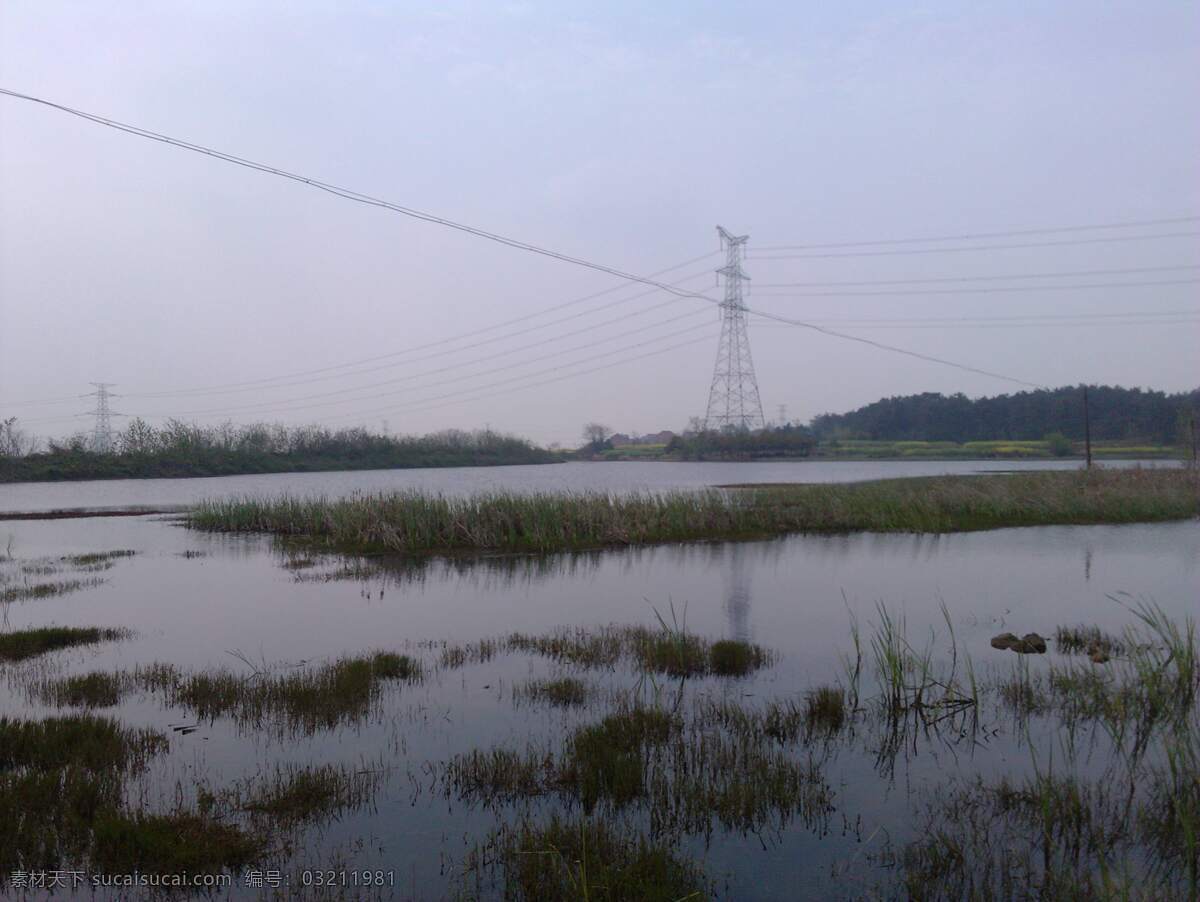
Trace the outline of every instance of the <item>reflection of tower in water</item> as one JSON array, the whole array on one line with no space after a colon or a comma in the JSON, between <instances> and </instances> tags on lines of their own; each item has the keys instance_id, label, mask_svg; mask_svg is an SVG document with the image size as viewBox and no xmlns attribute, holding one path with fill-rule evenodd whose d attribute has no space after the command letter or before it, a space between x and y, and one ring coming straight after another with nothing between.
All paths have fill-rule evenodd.
<instances>
[{"instance_id":1,"label":"reflection of tower in water","mask_svg":"<svg viewBox=\"0 0 1200 902\"><path fill-rule=\"evenodd\" d=\"M741 543L730 543L726 548L729 564L727 572L726 611L728 622L729 638L740 640L750 640L750 577L745 558L746 546Z\"/></svg>"}]
</instances>

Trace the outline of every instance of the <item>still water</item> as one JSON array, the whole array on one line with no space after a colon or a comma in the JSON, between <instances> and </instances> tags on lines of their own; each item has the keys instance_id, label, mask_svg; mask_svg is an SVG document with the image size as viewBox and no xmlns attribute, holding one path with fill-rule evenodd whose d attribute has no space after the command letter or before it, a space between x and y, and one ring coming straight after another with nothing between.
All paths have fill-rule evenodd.
<instances>
[{"instance_id":1,"label":"still water","mask_svg":"<svg viewBox=\"0 0 1200 902\"><path fill-rule=\"evenodd\" d=\"M650 625L673 609L689 630L711 638L748 638L779 653L778 664L744 680L699 680L694 691L739 699L797 698L806 688L840 679L853 617L867 628L878 619L877 603L904 619L914 643L945 632L940 605L947 608L960 648L982 672L1011 666L1011 654L991 649L988 639L1000 631L1052 633L1058 624L1089 623L1118 633L1132 619L1124 604L1151 599L1176 619L1195 614L1200 591L1200 527L1194 522L1106 527L1048 527L938 536L885 535L797 536L764 542L699 544L540 557L507 556L455 562L373 559L349 576L334 558L302 571L287 569L288 555L268 538L195 533L165 515L122 518L0 522L0 548L21 562L117 548L137 551L100 575L101 583L66 595L12 603L3 610L5 630L49 624L132 627L134 639L60 654L43 666L56 674L123 669L159 661L181 668L284 666L387 647L430 659L426 640L465 642L519 632L538 634L563 626ZM268 773L278 764L337 762L387 773L371 809L352 813L308 835L285 869L343 854L356 866L395 870L398 895L434 899L453 893L466 847L511 814L447 796L432 779L438 763L472 748L525 747L597 718L588 710L564 711L514 703L514 684L558 672L544 660L501 655L393 692L382 714L352 727L288 737L242 729L218 718L187 735L172 734L170 752L155 762L143 793L152 805L167 806L178 786L217 785ZM872 853L912 837L914 805L949 775L1026 768L1013 726L995 722L985 742L921 742L882 773L872 749L848 745L828 752L822 766L834 794L834 808L817 823L792 820L763 833L722 832L681 842L734 899L819 898L888 885L889 872ZM987 464L590 464L479 470L297 475L201 480L0 487L0 509L180 504L216 494L288 491L331 494L412 486L439 490L686 487L726 482L823 481L980 470ZM164 729L188 716L135 696L106 711L131 723ZM30 700L11 668L0 714L46 715L60 713ZM628 675L618 672L595 678L618 683Z\"/></svg>"},{"instance_id":2,"label":"still water","mask_svg":"<svg viewBox=\"0 0 1200 902\"><path fill-rule=\"evenodd\" d=\"M186 506L206 498L248 495L344 496L354 492L375 493L384 491L413 490L451 494L469 494L498 490L529 492L592 491L618 492L692 489L731 483L846 482L874 479L1035 469L1077 469L1080 461L1037 460L1033 461L804 461L735 463L711 462L656 462L572 463L495 467L412 469L272 474L206 478L87 481L81 482L0 484L0 514L65 509L145 508L159 510ZM1113 461L1105 466L1173 466L1173 461Z\"/></svg>"}]
</instances>

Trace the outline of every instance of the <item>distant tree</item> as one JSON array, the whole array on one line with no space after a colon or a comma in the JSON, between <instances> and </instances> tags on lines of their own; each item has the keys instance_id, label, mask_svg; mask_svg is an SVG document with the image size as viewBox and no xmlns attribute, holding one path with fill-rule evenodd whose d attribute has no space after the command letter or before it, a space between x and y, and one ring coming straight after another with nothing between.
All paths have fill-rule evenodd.
<instances>
[{"instance_id":1,"label":"distant tree","mask_svg":"<svg viewBox=\"0 0 1200 902\"><path fill-rule=\"evenodd\" d=\"M0 420L0 457L21 457L32 453L36 450L37 442L17 426L17 417Z\"/></svg>"},{"instance_id":2,"label":"distant tree","mask_svg":"<svg viewBox=\"0 0 1200 902\"><path fill-rule=\"evenodd\" d=\"M595 422L587 423L583 428L583 437L586 443L594 450L602 450L608 444L613 432L611 428L605 425Z\"/></svg>"},{"instance_id":3,"label":"distant tree","mask_svg":"<svg viewBox=\"0 0 1200 902\"><path fill-rule=\"evenodd\" d=\"M1047 447L1054 456L1059 457L1064 457L1070 454L1073 449L1072 442L1060 432L1054 432L1046 435L1044 439Z\"/></svg>"}]
</instances>

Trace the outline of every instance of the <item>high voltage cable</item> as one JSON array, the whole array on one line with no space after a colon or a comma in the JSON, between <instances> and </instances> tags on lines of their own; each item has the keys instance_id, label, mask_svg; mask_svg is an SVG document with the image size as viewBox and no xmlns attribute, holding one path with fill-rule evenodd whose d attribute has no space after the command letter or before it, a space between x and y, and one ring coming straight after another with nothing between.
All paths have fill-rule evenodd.
<instances>
[{"instance_id":1,"label":"high voltage cable","mask_svg":"<svg viewBox=\"0 0 1200 902\"><path fill-rule=\"evenodd\" d=\"M971 240L1032 235L1129 228L1200 221L1200 216L1183 216L1146 220L1134 220L1121 222L990 232L969 233L928 237L870 240L859 240L851 242L819 243L767 246L759 249L768 251L781 250L802 250L921 243L928 243L940 241Z\"/></svg>"},{"instance_id":2,"label":"high voltage cable","mask_svg":"<svg viewBox=\"0 0 1200 902\"><path fill-rule=\"evenodd\" d=\"M290 382L280 382L270 385L225 389L138 393L129 393L126 397L150 398L233 394L309 384L332 378L343 378L367 374L462 352L509 339L574 320L657 293L659 289L652 289L627 298L534 326L488 338L455 348L440 351L407 360L330 376L326 376ZM505 349L494 354L441 368L446 370L484 361L573 336L604 326L642 316L667 306L682 302L683 298L672 298L664 302L640 309L635 312L591 324L583 328L551 336L538 342ZM674 284L680 284L711 272L706 271L679 280ZM362 390L362 385L341 391Z\"/></svg>"},{"instance_id":3,"label":"high voltage cable","mask_svg":"<svg viewBox=\"0 0 1200 902\"><path fill-rule=\"evenodd\" d=\"M0 94L46 106L126 133L197 153L240 166L301 183L365 205L380 207L419 220L442 226L510 247L597 271L628 281L640 281L673 291L669 286L608 266L402 205L333 184L190 142L168 136L112 119L69 107L41 98L0 87ZM688 293L678 293L682 296L696 296Z\"/></svg>"},{"instance_id":4,"label":"high voltage cable","mask_svg":"<svg viewBox=\"0 0 1200 902\"><path fill-rule=\"evenodd\" d=\"M801 298L894 296L903 295L949 295L1024 292L1088 290L1127 287L1154 287L1196 284L1200 279L1165 280L1119 283L1098 283L1074 285L1022 286L997 286L981 288L939 289L922 289L918 288L876 291L832 292L768 293L757 294L762 297L788 297Z\"/></svg>"},{"instance_id":5,"label":"high voltage cable","mask_svg":"<svg viewBox=\"0 0 1200 902\"><path fill-rule=\"evenodd\" d=\"M840 338L911 357L954 367L963 370L1005 381L1037 388L1045 388L1042 384L1020 379L991 371L886 344L862 337L840 332L811 323L756 310L746 307L747 312L766 319Z\"/></svg>"},{"instance_id":6,"label":"high voltage cable","mask_svg":"<svg viewBox=\"0 0 1200 902\"><path fill-rule=\"evenodd\" d=\"M577 372L535 382L528 385L450 401L449 404L464 403L492 398L509 394L611 369L678 349L710 341L716 333L711 332L697 338L659 349ZM329 418L333 421L358 418L372 417L386 413L420 413L445 407L447 402L424 407L392 406L351 414L345 414ZM562 370L577 364L566 364L548 371ZM432 398L412 403L421 404L438 399ZM459 392L440 397L449 398L466 392Z\"/></svg>"},{"instance_id":7,"label":"high voltage cable","mask_svg":"<svg viewBox=\"0 0 1200 902\"><path fill-rule=\"evenodd\" d=\"M456 367L441 368L369 385L301 397L280 399L237 407L225 407L179 412L173 415L206 415L267 410L300 409L381 398L398 392L392 392L328 401L324 399L357 391L362 391L417 379L447 371ZM435 384L448 384L490 375L581 350L586 350L602 343L643 333L650 329L684 320L706 313L702 310L694 311L604 338L595 339L588 343L525 359L502 366L439 381ZM618 348L608 353L616 353L645 345L651 341L674 337L695 329L689 328L635 344ZM311 401L318 403L301 404L299 408L281 407ZM164 416L164 414L148 414L152 416Z\"/></svg>"},{"instance_id":8,"label":"high voltage cable","mask_svg":"<svg viewBox=\"0 0 1200 902\"><path fill-rule=\"evenodd\" d=\"M694 297L716 305L721 302L700 293L683 291L651 278L639 276L608 266L471 226L328 183L213 149L72 108L40 98L0 87L0 94L42 105L120 131L310 186L362 204L383 208L412 218L446 227L507 246L611 275L626 281L635 281L659 288L682 297ZM880 349L978 374L1026 385L1037 384L979 368L834 331L805 322L756 311L748 311L764 317ZM1143 236L1144 239L1171 236Z\"/></svg>"},{"instance_id":9,"label":"high voltage cable","mask_svg":"<svg viewBox=\"0 0 1200 902\"><path fill-rule=\"evenodd\" d=\"M773 287L855 287L862 286L987 281L1003 281L1016 279L1061 278L1103 275L1118 275L1168 271L1191 270L1200 270L1200 264L1180 264L1164 266L1111 269L1066 271L1000 275L940 277L878 280L770 283L756 282L756 288Z\"/></svg>"},{"instance_id":10,"label":"high voltage cable","mask_svg":"<svg viewBox=\"0 0 1200 902\"><path fill-rule=\"evenodd\" d=\"M826 259L837 258L897 256L1011 249L1019 249L1097 244L1127 241L1139 241L1183 237L1192 237L1200 235L1200 231L1188 231L1136 236L1124 236L1015 244L987 245L975 245L963 247L931 248L879 251L866 251L808 254L786 254L748 255L748 259L757 260Z\"/></svg>"},{"instance_id":11,"label":"high voltage cable","mask_svg":"<svg viewBox=\"0 0 1200 902\"><path fill-rule=\"evenodd\" d=\"M710 328L710 334L705 337L711 337L711 323L703 323L639 342L585 357L573 362L529 373L522 374L492 383L492 386L501 385L568 368L621 353L694 332L699 329ZM326 406L331 403L345 403L390 397L401 392L384 392L379 394L358 398L344 399L334 402L320 402L292 407L282 407L270 406L265 410L256 411L260 413L282 412L289 413L318 406ZM452 397L462 394L478 391L483 387L474 387L424 399L420 399L413 403L420 403ZM191 415L208 415L224 413L229 409L218 408L212 411L185 412ZM447 384L467 378L472 378L489 373L480 373L452 380L445 380L439 384ZM332 419L356 416L361 414L347 414ZM538 359L546 359L559 354L552 354ZM509 366L496 369L496 371L513 368Z\"/></svg>"},{"instance_id":12,"label":"high voltage cable","mask_svg":"<svg viewBox=\"0 0 1200 902\"><path fill-rule=\"evenodd\" d=\"M857 329L933 329L946 328L979 329L1004 328L1079 328L1102 327L1155 326L1200 323L1200 315L1175 318L1134 318L1114 320L1062 321L1007 321L982 323L946 321L922 322L864 322L828 321ZM762 328L788 328L779 323L765 323Z\"/></svg>"},{"instance_id":13,"label":"high voltage cable","mask_svg":"<svg viewBox=\"0 0 1200 902\"><path fill-rule=\"evenodd\" d=\"M1158 311L1132 311L1097 313L1034 314L1022 315L972 317L861 318L850 318L835 320L818 320L820 324L830 325L835 324L881 323L897 324L912 323L935 323L945 322L980 323L1001 322L1021 320L1056 321L1125 318L1146 318L1159 317L1200 316L1200 308L1193 309Z\"/></svg>"},{"instance_id":14,"label":"high voltage cable","mask_svg":"<svg viewBox=\"0 0 1200 902\"><path fill-rule=\"evenodd\" d=\"M130 393L129 397L150 397L218 393L225 389L245 386L270 388L275 387L266 383L303 376L322 374L406 355L419 351L435 348L501 328L523 322L625 289L629 285L618 285L531 313L442 339L346 363L262 379L166 392ZM586 316L598 311L644 298L661 290L656 286L650 290L585 311L535 326L443 352L456 353ZM708 258L719 252L714 251L688 260L654 273L656 277ZM678 285L712 272L705 270L682 278L671 284ZM342 375L355 375L380 369L364 370ZM432 355L415 360L430 359Z\"/></svg>"}]
</instances>

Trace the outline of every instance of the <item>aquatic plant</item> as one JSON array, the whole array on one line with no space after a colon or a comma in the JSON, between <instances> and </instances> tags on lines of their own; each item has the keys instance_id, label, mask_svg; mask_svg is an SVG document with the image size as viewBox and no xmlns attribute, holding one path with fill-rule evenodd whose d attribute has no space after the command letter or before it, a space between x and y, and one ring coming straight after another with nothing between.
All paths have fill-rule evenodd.
<instances>
[{"instance_id":1,"label":"aquatic plant","mask_svg":"<svg viewBox=\"0 0 1200 902\"><path fill-rule=\"evenodd\" d=\"M347 550L442 554L469 551L545 552L678 541L757 538L793 532L889 531L938 532L1052 524L1119 523L1188 518L1200 515L1200 477L1182 468L1034 472L1017 474L896 479L850 484L798 485L615 496L598 493L531 494L497 493L460 498L408 492L337 499L253 498L218 499L202 502L187 516L191 527L215 531L262 532L308 539L321 545Z\"/></svg>"}]
</instances>

